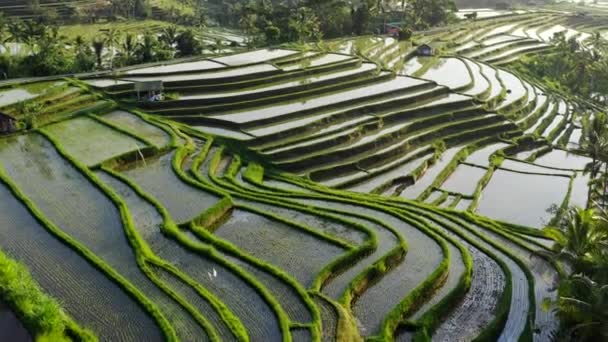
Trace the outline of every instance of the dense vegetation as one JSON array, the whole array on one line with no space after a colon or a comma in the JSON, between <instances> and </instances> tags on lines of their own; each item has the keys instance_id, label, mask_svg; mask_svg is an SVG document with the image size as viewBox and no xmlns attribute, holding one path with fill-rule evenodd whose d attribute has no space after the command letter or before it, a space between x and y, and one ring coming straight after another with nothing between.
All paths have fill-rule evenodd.
<instances>
[{"instance_id":1,"label":"dense vegetation","mask_svg":"<svg viewBox=\"0 0 608 342\"><path fill-rule=\"evenodd\" d=\"M527 75L538 78L544 83L558 90L577 95L602 104L606 103L606 95L608 91L608 47L605 40L597 32L589 41L585 47L574 37L566 39L563 33L556 33L553 39L557 49L552 53L534 56L523 59L513 67Z\"/></svg>"}]
</instances>

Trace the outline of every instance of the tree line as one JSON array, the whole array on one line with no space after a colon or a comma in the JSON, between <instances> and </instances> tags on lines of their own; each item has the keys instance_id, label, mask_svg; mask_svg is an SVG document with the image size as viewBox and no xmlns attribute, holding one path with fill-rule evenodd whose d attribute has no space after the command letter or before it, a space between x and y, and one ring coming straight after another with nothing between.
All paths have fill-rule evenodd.
<instances>
[{"instance_id":1,"label":"tree line","mask_svg":"<svg viewBox=\"0 0 608 342\"><path fill-rule=\"evenodd\" d=\"M457 20L454 14L457 10L452 0L411 0L407 1L359 0L350 1L340 0L304 0L295 2L286 0L208 0L206 5L209 17L220 25L243 29L251 45L275 44L289 42L317 41L321 39L384 32L384 24L391 22L401 23L404 30L421 30L440 25L444 25Z\"/></svg>"},{"instance_id":2,"label":"tree line","mask_svg":"<svg viewBox=\"0 0 608 342\"><path fill-rule=\"evenodd\" d=\"M608 44L598 31L582 43L576 35L566 40L564 32L560 32L555 34L552 40L554 47L549 53L535 55L531 57L523 58L513 66L516 70L541 80L546 84L559 91L575 94L589 100L604 104L608 103L608 99L605 94L608 94Z\"/></svg>"},{"instance_id":3,"label":"tree line","mask_svg":"<svg viewBox=\"0 0 608 342\"><path fill-rule=\"evenodd\" d=\"M34 20L5 20L0 17L0 47L6 51L0 55L0 77L7 78L30 76L44 76L87 72L104 69L110 69L132 65L202 54L204 48L215 51L222 51L224 42L218 40L204 47L200 39L202 32L199 28L181 29L173 25L166 26L159 32L146 32L141 35L137 35L131 32L122 32L116 29L110 29L101 32L94 38L88 39L81 36L71 39L61 35L58 26Z\"/></svg>"}]
</instances>

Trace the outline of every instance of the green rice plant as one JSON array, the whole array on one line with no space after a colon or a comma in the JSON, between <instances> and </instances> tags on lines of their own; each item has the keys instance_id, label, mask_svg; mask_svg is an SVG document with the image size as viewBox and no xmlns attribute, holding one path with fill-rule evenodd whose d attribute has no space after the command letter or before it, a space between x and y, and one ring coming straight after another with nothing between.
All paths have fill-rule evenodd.
<instances>
[{"instance_id":1,"label":"green rice plant","mask_svg":"<svg viewBox=\"0 0 608 342\"><path fill-rule=\"evenodd\" d=\"M243 175L243 178L250 181L255 184L259 184L263 182L264 174L264 168L262 165L255 163L249 163Z\"/></svg>"},{"instance_id":2,"label":"green rice plant","mask_svg":"<svg viewBox=\"0 0 608 342\"><path fill-rule=\"evenodd\" d=\"M11 258L0 250L0 296L14 311L37 341L97 341L97 337L90 331L81 327L63 311L59 302L49 296L41 289L39 284L33 279L26 267Z\"/></svg>"},{"instance_id":3,"label":"green rice plant","mask_svg":"<svg viewBox=\"0 0 608 342\"><path fill-rule=\"evenodd\" d=\"M88 117L118 132L131 137L141 142L147 146L155 146L155 144L145 137L139 135L131 129L124 127L120 126L97 115L93 115L89 114Z\"/></svg>"},{"instance_id":4,"label":"green rice plant","mask_svg":"<svg viewBox=\"0 0 608 342\"><path fill-rule=\"evenodd\" d=\"M222 199L215 205L204 212L193 220L192 219L192 223L197 226L202 227L210 231L212 231L220 225L231 212L234 208L234 204L231 197L227 196Z\"/></svg>"}]
</instances>

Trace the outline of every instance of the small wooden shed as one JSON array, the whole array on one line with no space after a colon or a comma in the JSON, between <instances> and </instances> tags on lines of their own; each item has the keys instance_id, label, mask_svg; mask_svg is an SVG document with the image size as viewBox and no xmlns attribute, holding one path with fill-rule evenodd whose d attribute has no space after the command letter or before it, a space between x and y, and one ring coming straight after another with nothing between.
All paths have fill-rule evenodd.
<instances>
[{"instance_id":1,"label":"small wooden shed","mask_svg":"<svg viewBox=\"0 0 608 342\"><path fill-rule=\"evenodd\" d=\"M7 114L0 112L0 135L3 134L7 134L15 132L17 129L17 122L14 118Z\"/></svg>"},{"instance_id":2,"label":"small wooden shed","mask_svg":"<svg viewBox=\"0 0 608 342\"><path fill-rule=\"evenodd\" d=\"M435 53L435 49L431 46L427 44L423 44L417 47L417 55L420 56L433 56Z\"/></svg>"}]
</instances>

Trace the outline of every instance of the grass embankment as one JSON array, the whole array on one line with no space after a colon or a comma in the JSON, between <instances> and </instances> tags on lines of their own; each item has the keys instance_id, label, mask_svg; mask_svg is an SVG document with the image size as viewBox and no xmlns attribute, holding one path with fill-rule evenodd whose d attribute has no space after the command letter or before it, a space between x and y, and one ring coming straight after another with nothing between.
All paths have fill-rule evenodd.
<instances>
[{"instance_id":1,"label":"grass embankment","mask_svg":"<svg viewBox=\"0 0 608 342\"><path fill-rule=\"evenodd\" d=\"M25 266L14 260L0 250L0 298L10 306L36 341L44 342L83 341L91 342L97 341L97 337L90 331L82 327L66 314L57 300L48 296L33 278Z\"/></svg>"}]
</instances>

